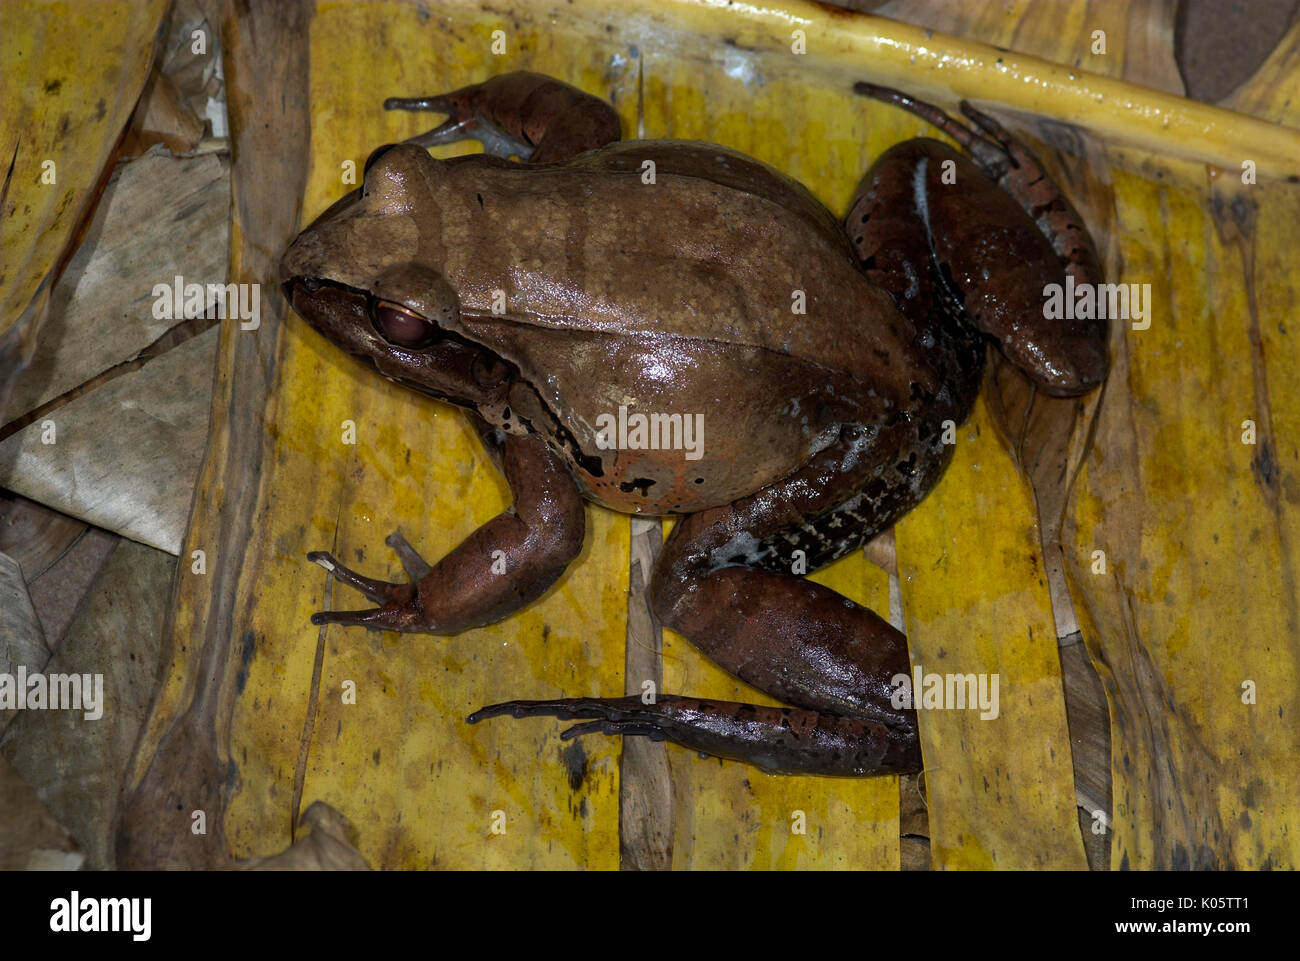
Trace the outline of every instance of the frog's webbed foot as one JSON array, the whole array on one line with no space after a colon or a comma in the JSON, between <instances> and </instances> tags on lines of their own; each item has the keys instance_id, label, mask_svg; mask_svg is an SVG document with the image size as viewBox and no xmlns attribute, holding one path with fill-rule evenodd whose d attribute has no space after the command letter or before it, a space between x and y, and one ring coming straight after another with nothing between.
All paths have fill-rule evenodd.
<instances>
[{"instance_id":1,"label":"frog's webbed foot","mask_svg":"<svg viewBox=\"0 0 1300 961\"><path fill-rule=\"evenodd\" d=\"M507 702L482 708L466 718L470 724L501 715L517 717L553 716L563 719L592 719L563 731L562 740L595 733L668 740L704 754L746 762L773 773L857 777L873 775L910 773L921 770L921 755L916 731L861 718L847 718L810 710L693 699L664 694L648 705L636 696L609 699L583 698Z\"/></svg>"},{"instance_id":2,"label":"frog's webbed foot","mask_svg":"<svg viewBox=\"0 0 1300 961\"><path fill-rule=\"evenodd\" d=\"M488 154L501 157L515 156L537 164L563 159L620 139L621 133L618 116L607 103L555 79L535 73L519 72L501 75L449 93L427 97L386 99L384 109L431 111L448 114L448 119L432 130L406 141L426 147L477 138Z\"/></svg>"},{"instance_id":3,"label":"frog's webbed foot","mask_svg":"<svg viewBox=\"0 0 1300 961\"><path fill-rule=\"evenodd\" d=\"M339 582L350 586L380 606L371 610L317 612L311 616L312 624L335 623L409 632L451 634L501 620L542 594L558 578L581 549L585 531L584 509L576 484L557 454L540 438L506 435L499 448L500 466L514 495L514 504L476 530L435 565L428 565L398 531L385 540L401 561L411 582L399 584L372 579L348 568L327 552L311 552L307 558L327 569Z\"/></svg>"}]
</instances>

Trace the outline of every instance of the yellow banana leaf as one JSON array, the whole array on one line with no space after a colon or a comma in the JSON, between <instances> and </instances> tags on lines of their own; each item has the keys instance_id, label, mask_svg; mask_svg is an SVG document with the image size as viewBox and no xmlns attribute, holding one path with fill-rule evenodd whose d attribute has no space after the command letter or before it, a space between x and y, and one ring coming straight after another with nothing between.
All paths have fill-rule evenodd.
<instances>
[{"instance_id":1,"label":"yellow banana leaf","mask_svg":"<svg viewBox=\"0 0 1300 961\"><path fill-rule=\"evenodd\" d=\"M0 5L0 84L6 101L0 115L0 178L4 178L3 229L0 233L0 339L14 328L20 317L30 317L20 335L29 354L54 270L64 256L87 209L96 201L101 181L147 78L154 51L154 39L168 6L166 0L60 3L13 0ZM6 392L0 389L0 409ZM0 386L7 379L0 370Z\"/></svg>"}]
</instances>

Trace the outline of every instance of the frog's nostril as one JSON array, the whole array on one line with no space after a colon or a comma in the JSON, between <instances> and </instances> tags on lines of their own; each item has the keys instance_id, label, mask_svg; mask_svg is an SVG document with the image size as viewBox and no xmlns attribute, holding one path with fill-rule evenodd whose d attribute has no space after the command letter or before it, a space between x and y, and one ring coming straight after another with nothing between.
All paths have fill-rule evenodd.
<instances>
[{"instance_id":1,"label":"frog's nostril","mask_svg":"<svg viewBox=\"0 0 1300 961\"><path fill-rule=\"evenodd\" d=\"M315 293L321 288L322 284L318 279L311 277L304 278L301 278L301 283L305 290L310 293Z\"/></svg>"}]
</instances>

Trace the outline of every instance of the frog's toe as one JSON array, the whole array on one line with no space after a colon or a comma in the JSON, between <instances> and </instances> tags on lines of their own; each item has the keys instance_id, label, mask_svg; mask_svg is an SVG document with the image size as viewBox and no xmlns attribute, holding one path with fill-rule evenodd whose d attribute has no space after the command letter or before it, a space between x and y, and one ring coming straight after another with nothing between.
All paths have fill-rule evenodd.
<instances>
[{"instance_id":1,"label":"frog's toe","mask_svg":"<svg viewBox=\"0 0 1300 961\"><path fill-rule=\"evenodd\" d=\"M641 703L638 697L608 698L564 698L545 700L516 700L485 706L467 717L467 723L474 724L489 718L508 715L516 718L552 716L565 720L580 718L600 718L610 721L625 719L637 710Z\"/></svg>"},{"instance_id":2,"label":"frog's toe","mask_svg":"<svg viewBox=\"0 0 1300 961\"><path fill-rule=\"evenodd\" d=\"M946 133L968 152L977 165L992 179L999 180L1016 164L1001 136L993 134L994 129L1004 137L1007 133L991 119L963 102L962 110L977 128L978 132L967 127L936 106L916 99L900 91L866 82L856 82L853 87L856 93L890 104L910 112Z\"/></svg>"},{"instance_id":3,"label":"frog's toe","mask_svg":"<svg viewBox=\"0 0 1300 961\"><path fill-rule=\"evenodd\" d=\"M560 736L561 740L569 740L583 735L596 733L610 735L636 735L648 737L650 740L663 741L667 739L667 735L655 725L628 720L617 721L603 720L594 720L584 722L564 730Z\"/></svg>"},{"instance_id":4,"label":"frog's toe","mask_svg":"<svg viewBox=\"0 0 1300 961\"><path fill-rule=\"evenodd\" d=\"M959 106L961 111L977 130L987 138L996 141L1010 157L1012 144L1015 140L1012 136L994 117L977 109L966 100L961 100Z\"/></svg>"},{"instance_id":5,"label":"frog's toe","mask_svg":"<svg viewBox=\"0 0 1300 961\"><path fill-rule=\"evenodd\" d=\"M654 740L663 740L667 737L660 726L660 720L653 711L638 710L642 705L638 696L621 698L567 698L534 701L518 700L485 706L467 717L467 723L474 724L489 718L508 715L517 718L551 716L564 720L580 718L597 718L565 730L561 735L562 741L592 733L647 736Z\"/></svg>"},{"instance_id":6,"label":"frog's toe","mask_svg":"<svg viewBox=\"0 0 1300 961\"><path fill-rule=\"evenodd\" d=\"M316 626L333 623L351 626L363 626L369 629L392 630L412 630L410 613L405 604L389 604L380 608L350 611L321 611L312 614L310 619L312 624Z\"/></svg>"}]
</instances>

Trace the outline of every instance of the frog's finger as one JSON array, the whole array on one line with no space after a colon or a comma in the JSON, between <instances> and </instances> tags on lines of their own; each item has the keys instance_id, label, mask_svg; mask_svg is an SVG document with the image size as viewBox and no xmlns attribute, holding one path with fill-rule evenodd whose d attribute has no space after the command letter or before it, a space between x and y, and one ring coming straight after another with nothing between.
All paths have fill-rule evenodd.
<instances>
[{"instance_id":1,"label":"frog's finger","mask_svg":"<svg viewBox=\"0 0 1300 961\"><path fill-rule=\"evenodd\" d=\"M554 162L619 140L621 132L618 115L607 102L548 76L526 72L513 72L437 96L386 99L384 108L444 112L450 118L437 128L406 141L428 147L471 137L480 141L488 154L504 157L515 156L536 163Z\"/></svg>"},{"instance_id":2,"label":"frog's finger","mask_svg":"<svg viewBox=\"0 0 1300 961\"><path fill-rule=\"evenodd\" d=\"M447 98L441 95L436 96L404 98L392 97L385 100L382 107L386 110L428 111L452 114L453 109Z\"/></svg>"},{"instance_id":3,"label":"frog's finger","mask_svg":"<svg viewBox=\"0 0 1300 961\"><path fill-rule=\"evenodd\" d=\"M426 147L456 142L473 136L478 124L478 118L468 104L459 99L453 99L454 95L438 95L438 96L403 98L393 97L385 100L383 106L385 110L426 111L448 114L448 118L440 125L429 131L408 139L406 142Z\"/></svg>"},{"instance_id":4,"label":"frog's finger","mask_svg":"<svg viewBox=\"0 0 1300 961\"><path fill-rule=\"evenodd\" d=\"M411 619L405 602L400 602L373 609L349 611L324 611L313 613L310 620L313 625L321 625L331 623L387 630L403 630L402 618Z\"/></svg>"},{"instance_id":5,"label":"frog's finger","mask_svg":"<svg viewBox=\"0 0 1300 961\"><path fill-rule=\"evenodd\" d=\"M475 136L479 125L471 118L462 119L450 118L431 130L419 135L409 138L405 142L424 147L428 147L452 143Z\"/></svg>"},{"instance_id":6,"label":"frog's finger","mask_svg":"<svg viewBox=\"0 0 1300 961\"><path fill-rule=\"evenodd\" d=\"M467 97L465 91L457 91L451 94L428 97L402 98L387 98L383 107L388 110L429 111L448 114L448 119L433 129L409 138L404 142L428 148L453 143L467 139L478 139L488 154L503 157L515 156L529 157L534 149L533 144L500 128L481 112L479 100Z\"/></svg>"}]
</instances>

